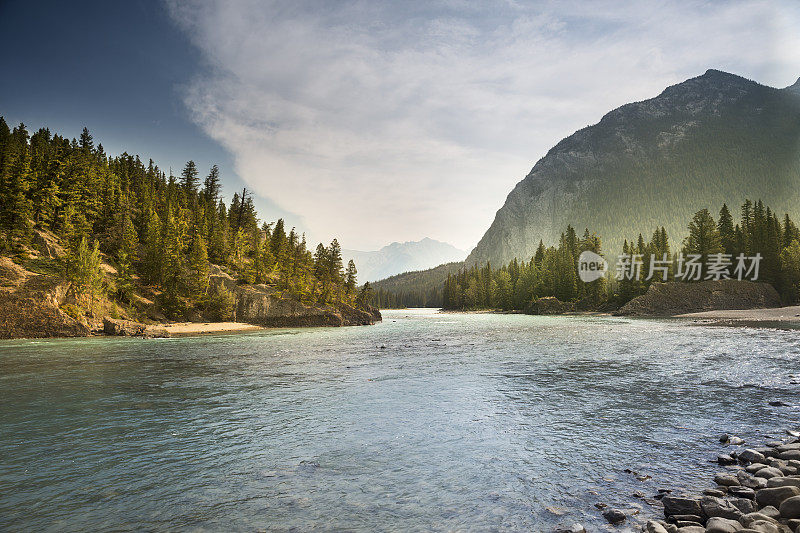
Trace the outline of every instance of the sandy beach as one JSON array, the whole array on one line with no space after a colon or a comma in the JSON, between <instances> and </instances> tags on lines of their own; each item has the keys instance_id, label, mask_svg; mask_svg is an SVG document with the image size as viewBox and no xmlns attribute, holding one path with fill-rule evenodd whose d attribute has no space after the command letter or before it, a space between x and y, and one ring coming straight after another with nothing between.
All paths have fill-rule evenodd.
<instances>
[{"instance_id":1,"label":"sandy beach","mask_svg":"<svg viewBox=\"0 0 800 533\"><path fill-rule=\"evenodd\" d=\"M171 336L196 335L231 332L242 332L259 330L264 328L250 324L238 322L214 322L198 323L187 322L183 323L174 323L163 326L158 326L157 329L167 332Z\"/></svg>"}]
</instances>

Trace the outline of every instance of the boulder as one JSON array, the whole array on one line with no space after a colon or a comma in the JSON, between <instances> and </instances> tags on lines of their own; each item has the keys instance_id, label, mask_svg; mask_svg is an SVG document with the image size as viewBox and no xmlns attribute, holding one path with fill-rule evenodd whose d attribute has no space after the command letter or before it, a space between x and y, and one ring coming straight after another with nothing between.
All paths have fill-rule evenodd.
<instances>
[{"instance_id":1,"label":"boulder","mask_svg":"<svg viewBox=\"0 0 800 533\"><path fill-rule=\"evenodd\" d=\"M609 523L614 524L618 524L626 520L626 516L624 512L618 509L610 509L603 511L602 515Z\"/></svg>"},{"instance_id":2,"label":"boulder","mask_svg":"<svg viewBox=\"0 0 800 533\"><path fill-rule=\"evenodd\" d=\"M779 525L772 522L760 520L759 521L755 521L750 524L749 528L762 533L783 533L782 529Z\"/></svg>"},{"instance_id":3,"label":"boulder","mask_svg":"<svg viewBox=\"0 0 800 533\"><path fill-rule=\"evenodd\" d=\"M776 477L781 477L785 474L779 469L774 467L767 467L759 470L753 474L757 477L768 479Z\"/></svg>"},{"instance_id":4,"label":"boulder","mask_svg":"<svg viewBox=\"0 0 800 533\"><path fill-rule=\"evenodd\" d=\"M728 500L744 514L755 512L757 508L754 501L752 499L742 498L733 498Z\"/></svg>"},{"instance_id":5,"label":"boulder","mask_svg":"<svg viewBox=\"0 0 800 533\"><path fill-rule=\"evenodd\" d=\"M781 503L779 508L781 517L787 519L800 519L800 496L793 496L786 499Z\"/></svg>"},{"instance_id":6,"label":"boulder","mask_svg":"<svg viewBox=\"0 0 800 533\"><path fill-rule=\"evenodd\" d=\"M752 500L755 498L755 492L752 488L740 486L728 487L728 494L735 497L740 498L744 498Z\"/></svg>"},{"instance_id":7,"label":"boulder","mask_svg":"<svg viewBox=\"0 0 800 533\"><path fill-rule=\"evenodd\" d=\"M714 480L718 485L730 487L733 486L739 486L740 483L737 477L731 474L724 473L720 473L715 476Z\"/></svg>"},{"instance_id":8,"label":"boulder","mask_svg":"<svg viewBox=\"0 0 800 533\"><path fill-rule=\"evenodd\" d=\"M756 492L756 501L760 507L771 506L778 508L783 501L794 496L800 495L800 488L792 486L782 486L784 487L764 488Z\"/></svg>"},{"instance_id":9,"label":"boulder","mask_svg":"<svg viewBox=\"0 0 800 533\"><path fill-rule=\"evenodd\" d=\"M668 533L668 532L665 526L653 520L649 520L646 524L643 530L643 533Z\"/></svg>"},{"instance_id":10,"label":"boulder","mask_svg":"<svg viewBox=\"0 0 800 533\"><path fill-rule=\"evenodd\" d=\"M147 325L128 320L114 319L107 317L103 319L103 330L104 334L114 336L144 336L147 329Z\"/></svg>"},{"instance_id":11,"label":"boulder","mask_svg":"<svg viewBox=\"0 0 800 533\"><path fill-rule=\"evenodd\" d=\"M667 520L672 523L681 526L697 524L702 524L704 518L699 515L671 515Z\"/></svg>"},{"instance_id":12,"label":"boulder","mask_svg":"<svg viewBox=\"0 0 800 533\"><path fill-rule=\"evenodd\" d=\"M692 525L688 526L678 527L677 533L706 533L706 528L702 526Z\"/></svg>"},{"instance_id":13,"label":"boulder","mask_svg":"<svg viewBox=\"0 0 800 533\"><path fill-rule=\"evenodd\" d=\"M733 533L742 529L743 527L737 520L733 520L717 517L711 517L706 524L706 533Z\"/></svg>"},{"instance_id":14,"label":"boulder","mask_svg":"<svg viewBox=\"0 0 800 533\"><path fill-rule=\"evenodd\" d=\"M789 451L780 452L779 457L785 460L800 460L800 450L787 450Z\"/></svg>"},{"instance_id":15,"label":"boulder","mask_svg":"<svg viewBox=\"0 0 800 533\"><path fill-rule=\"evenodd\" d=\"M741 485L753 489L761 489L767 487L767 480L762 478L758 478L744 471L740 471L737 473L737 477Z\"/></svg>"},{"instance_id":16,"label":"boulder","mask_svg":"<svg viewBox=\"0 0 800 533\"><path fill-rule=\"evenodd\" d=\"M780 297L775 289L769 283L731 280L705 281L691 284L675 282L661 283L652 283L645 294L633 299L622 307L616 314L627 316L672 316L686 313L724 309L750 309L764 307L777 307L781 305Z\"/></svg>"},{"instance_id":17,"label":"boulder","mask_svg":"<svg viewBox=\"0 0 800 533\"><path fill-rule=\"evenodd\" d=\"M773 506L765 506L758 511L758 513L777 521L780 517L780 513L778 509Z\"/></svg>"},{"instance_id":18,"label":"boulder","mask_svg":"<svg viewBox=\"0 0 800 533\"><path fill-rule=\"evenodd\" d=\"M740 462L747 463L763 463L766 461L766 457L760 452L753 449L746 449L738 454L738 458Z\"/></svg>"},{"instance_id":19,"label":"boulder","mask_svg":"<svg viewBox=\"0 0 800 533\"><path fill-rule=\"evenodd\" d=\"M664 506L664 511L666 518L675 515L689 515L702 516L703 513L699 498L690 498L668 495L667 495L662 498L662 502Z\"/></svg>"},{"instance_id":20,"label":"boulder","mask_svg":"<svg viewBox=\"0 0 800 533\"><path fill-rule=\"evenodd\" d=\"M353 325L370 325L381 320L381 315L378 309L370 307L364 309L352 307L346 304L325 307L309 306L295 300L284 298L272 288L265 285L237 285L228 275L210 276L210 287L223 287L233 293L234 301L232 320L264 327L348 326Z\"/></svg>"},{"instance_id":21,"label":"boulder","mask_svg":"<svg viewBox=\"0 0 800 533\"><path fill-rule=\"evenodd\" d=\"M729 501L720 498L709 496L704 496L701 500L701 507L706 517L719 517L729 519L738 520L743 514L741 510L740 510Z\"/></svg>"}]
</instances>

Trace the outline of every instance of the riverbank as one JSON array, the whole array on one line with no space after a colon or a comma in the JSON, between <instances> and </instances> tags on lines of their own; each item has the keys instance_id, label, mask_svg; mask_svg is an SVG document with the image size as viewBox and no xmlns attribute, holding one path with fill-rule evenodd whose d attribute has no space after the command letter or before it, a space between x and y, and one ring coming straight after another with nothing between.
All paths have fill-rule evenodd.
<instances>
[{"instance_id":1,"label":"riverbank","mask_svg":"<svg viewBox=\"0 0 800 533\"><path fill-rule=\"evenodd\" d=\"M759 446L748 447L748 443L739 437L725 434L720 439L721 449L715 460L721 469L713 476L713 485L698 494L689 489L683 490L660 489L653 497L638 496L653 508L663 510L664 519L650 519L640 529L646 533L728 533L732 532L753 533L800 533L800 437L800 431L786 429L784 438L768 440ZM598 504L603 517L611 524L619 526L636 521L639 517L618 509Z\"/></svg>"},{"instance_id":2,"label":"riverbank","mask_svg":"<svg viewBox=\"0 0 800 533\"><path fill-rule=\"evenodd\" d=\"M164 296L157 288L134 282L135 290L125 305L110 294L101 293L89 301L77 297L71 283L63 277L61 263L56 259L32 259L18 264L8 257L0 256L0 339L72 337L84 337L98 335L115 335L157 337L252 330L261 327L304 327L372 325L382 320L380 312L367 304L355 302L351 299L322 304L295 299L279 290L276 285L242 283L216 264L211 266L209 297L203 304L180 299L168 313L164 306ZM110 264L101 263L106 270L114 270Z\"/></svg>"},{"instance_id":3,"label":"riverbank","mask_svg":"<svg viewBox=\"0 0 800 533\"><path fill-rule=\"evenodd\" d=\"M239 333L255 331L266 329L262 327L240 322L196 323L187 322L185 323L174 323L163 326L163 330L171 336L190 336L223 333Z\"/></svg>"},{"instance_id":4,"label":"riverbank","mask_svg":"<svg viewBox=\"0 0 800 533\"><path fill-rule=\"evenodd\" d=\"M740 326L769 327L774 325L792 327L800 327L800 306L788 306L776 308L721 310L698 312L675 315L675 318L685 318L692 319L697 323L707 325Z\"/></svg>"}]
</instances>

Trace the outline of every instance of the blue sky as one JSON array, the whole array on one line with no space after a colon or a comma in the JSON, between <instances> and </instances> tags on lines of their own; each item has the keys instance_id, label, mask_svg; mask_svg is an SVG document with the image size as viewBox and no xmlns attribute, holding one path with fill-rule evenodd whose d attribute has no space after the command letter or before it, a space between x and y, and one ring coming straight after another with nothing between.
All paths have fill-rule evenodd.
<instances>
[{"instance_id":1,"label":"blue sky","mask_svg":"<svg viewBox=\"0 0 800 533\"><path fill-rule=\"evenodd\" d=\"M554 144L577 129L596 122L614 106L655 96L668 86L717 67L780 88L800 77L800 10L796 1L766 0L664 0L644 2L602 1L373 1L167 0L148 2L0 2L0 41L6 53L0 60L0 113L12 124L23 120L31 129L46 125L57 132L76 137L85 124L111 154L126 149L176 171L191 157L203 170L218 162L229 195L245 183L260 195L259 210L267 220L282 216L308 233L312 243L338 237L346 248L374 249L390 242L434 238L467 249L476 243L511 189Z\"/></svg>"},{"instance_id":2,"label":"blue sky","mask_svg":"<svg viewBox=\"0 0 800 533\"><path fill-rule=\"evenodd\" d=\"M30 132L43 126L68 137L77 137L85 125L111 155L125 151L154 159L166 173L171 167L177 175L187 160L193 159L204 173L215 163L220 166L228 199L245 184L235 173L232 155L192 121L190 110L184 105L182 91L191 80L204 74L203 57L173 22L164 3L135 0L123 2L84 1L74 2L28 2L0 1L0 44L5 52L0 59L0 71L4 73L0 89L0 113L11 126L24 122ZM259 207L265 217L287 216L299 224L303 220L278 208L266 198L260 198Z\"/></svg>"}]
</instances>

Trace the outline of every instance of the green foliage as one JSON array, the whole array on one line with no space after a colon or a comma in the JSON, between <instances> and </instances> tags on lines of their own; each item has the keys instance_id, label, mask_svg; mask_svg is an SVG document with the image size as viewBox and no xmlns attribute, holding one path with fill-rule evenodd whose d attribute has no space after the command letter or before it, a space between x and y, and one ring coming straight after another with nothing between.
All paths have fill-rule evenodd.
<instances>
[{"instance_id":1,"label":"green foliage","mask_svg":"<svg viewBox=\"0 0 800 533\"><path fill-rule=\"evenodd\" d=\"M84 310L73 304L63 304L60 308L63 312L75 320L79 322L83 322L85 318L86 314Z\"/></svg>"},{"instance_id":2,"label":"green foliage","mask_svg":"<svg viewBox=\"0 0 800 533\"><path fill-rule=\"evenodd\" d=\"M551 296L563 301L577 302L579 309L595 309L607 304L621 305L646 291L651 283L674 280L678 266L678 257L672 253L666 227L655 227L649 242L640 233L636 239L623 241L621 252L623 256L633 256L638 264L639 276L624 276L619 280L609 276L585 284L578 278L577 259L584 250L602 255L601 238L587 229L579 240L572 226L567 226L556 247L546 247L541 242L529 262L514 260L495 270L490 264L465 266L461 263L440 266L430 270L403 274L375 283L377 289L372 298L373 305L383 308L411 306L442 307L446 309L482 309L527 310L536 299ZM724 252L731 255L732 264L727 270L729 277L735 277L733 270L739 253L748 258L760 253L762 257L759 279L773 284L786 302L796 302L800 297L800 247L797 227L788 215L780 222L777 216L760 201L754 203L747 200L742 207L741 223L736 225L726 205L720 210L720 222L716 223L707 208L694 214L687 227L688 236L684 241L682 254L700 254L703 264L710 255Z\"/></svg>"},{"instance_id":3,"label":"green foliage","mask_svg":"<svg viewBox=\"0 0 800 533\"><path fill-rule=\"evenodd\" d=\"M212 320L219 321L230 321L233 317L233 313L235 302L234 295L221 284L215 284L211 289L209 293L206 309L207 314Z\"/></svg>"},{"instance_id":4,"label":"green foliage","mask_svg":"<svg viewBox=\"0 0 800 533\"><path fill-rule=\"evenodd\" d=\"M109 158L85 127L78 140L53 135L44 127L30 137L23 123L11 130L0 116L0 252L16 254L21 262L34 225L52 230L70 252L65 272L82 298L94 300L103 292L97 276L101 251L117 264L117 278L108 281L113 296L122 303L130 304L138 284L148 285L157 293L167 315L173 318L187 317L195 306L203 307L209 301L229 301L228 293L208 294L211 263L224 267L241 283L274 284L281 295L309 304L335 305L357 302L355 264L345 276L339 243L335 240L327 247L320 245L322 261L315 261L304 239L293 227L287 234L284 221L260 225L251 194L246 188L234 195L228 206L220 197L222 183L218 166L212 166L200 189L198 168L192 160L186 163L179 180L162 172L151 160L146 164L128 153Z\"/></svg>"},{"instance_id":5,"label":"green foliage","mask_svg":"<svg viewBox=\"0 0 800 533\"><path fill-rule=\"evenodd\" d=\"M787 302L792 303L800 301L800 241L794 240L789 246L785 247L781 253L780 258L782 273L783 290L784 298Z\"/></svg>"},{"instance_id":6,"label":"green foliage","mask_svg":"<svg viewBox=\"0 0 800 533\"><path fill-rule=\"evenodd\" d=\"M77 247L69 253L66 259L65 270L65 278L71 282L71 291L79 302L87 308L92 309L97 299L101 296L103 277L102 271L100 267L101 261L98 241L95 240L93 247L89 247L87 238L83 237Z\"/></svg>"}]
</instances>

